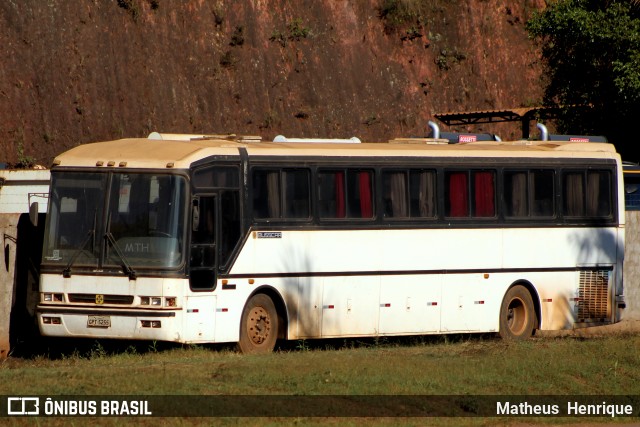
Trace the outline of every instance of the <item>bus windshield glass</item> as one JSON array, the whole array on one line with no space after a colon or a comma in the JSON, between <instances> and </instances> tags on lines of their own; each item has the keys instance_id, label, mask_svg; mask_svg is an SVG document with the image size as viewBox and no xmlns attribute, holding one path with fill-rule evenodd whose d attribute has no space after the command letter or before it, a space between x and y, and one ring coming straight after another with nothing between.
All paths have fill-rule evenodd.
<instances>
[{"instance_id":1,"label":"bus windshield glass","mask_svg":"<svg viewBox=\"0 0 640 427\"><path fill-rule=\"evenodd\" d=\"M183 177L163 174L119 172L107 173L58 172L52 172L51 199L47 221L43 260L45 264L61 265L67 269L82 267L118 268L124 264L134 268L152 268L156 269L177 268L182 264L186 181Z\"/></svg>"}]
</instances>

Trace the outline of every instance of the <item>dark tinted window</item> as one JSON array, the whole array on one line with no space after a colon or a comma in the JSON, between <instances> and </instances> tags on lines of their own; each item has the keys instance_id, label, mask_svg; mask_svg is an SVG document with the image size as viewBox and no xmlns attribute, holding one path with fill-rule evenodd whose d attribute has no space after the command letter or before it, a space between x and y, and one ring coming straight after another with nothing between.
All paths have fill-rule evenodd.
<instances>
[{"instance_id":1,"label":"dark tinted window","mask_svg":"<svg viewBox=\"0 0 640 427\"><path fill-rule=\"evenodd\" d=\"M318 173L319 214L321 218L372 218L374 210L373 205L373 172L369 170L349 170L344 170L322 171Z\"/></svg>"},{"instance_id":2,"label":"dark tinted window","mask_svg":"<svg viewBox=\"0 0 640 427\"><path fill-rule=\"evenodd\" d=\"M401 219L406 218L435 217L436 208L436 175L435 171L427 170L394 170L392 171L383 171L382 176L382 183L383 191L382 198L384 214L385 218Z\"/></svg>"},{"instance_id":3,"label":"dark tinted window","mask_svg":"<svg viewBox=\"0 0 640 427\"><path fill-rule=\"evenodd\" d=\"M554 172L550 170L510 171L504 171L504 213L505 217L520 218L527 218L531 216L538 217L552 217L554 213Z\"/></svg>"},{"instance_id":4,"label":"dark tinted window","mask_svg":"<svg viewBox=\"0 0 640 427\"><path fill-rule=\"evenodd\" d=\"M590 170L586 171L565 171L563 175L563 212L565 216L574 217L607 217L611 215L612 211L612 203L611 172L607 170Z\"/></svg>"},{"instance_id":5,"label":"dark tinted window","mask_svg":"<svg viewBox=\"0 0 640 427\"><path fill-rule=\"evenodd\" d=\"M239 188L239 168L232 166L215 166L213 167L207 167L199 169L194 172L193 179L194 186L198 188Z\"/></svg>"},{"instance_id":6,"label":"dark tinted window","mask_svg":"<svg viewBox=\"0 0 640 427\"><path fill-rule=\"evenodd\" d=\"M305 219L310 217L310 171L305 169L280 169L276 170L256 169L253 173L253 216L257 219Z\"/></svg>"}]
</instances>

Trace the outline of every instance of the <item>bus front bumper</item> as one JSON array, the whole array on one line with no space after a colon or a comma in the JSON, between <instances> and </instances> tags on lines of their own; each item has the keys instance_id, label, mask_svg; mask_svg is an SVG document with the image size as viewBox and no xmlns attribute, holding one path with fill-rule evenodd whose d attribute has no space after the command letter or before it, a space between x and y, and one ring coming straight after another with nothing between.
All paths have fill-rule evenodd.
<instances>
[{"instance_id":1,"label":"bus front bumper","mask_svg":"<svg viewBox=\"0 0 640 427\"><path fill-rule=\"evenodd\" d=\"M173 341L179 341L180 337L176 324L181 310L175 310L103 308L83 308L43 305L39 305L36 310L39 329L43 336L79 337L152 340Z\"/></svg>"}]
</instances>

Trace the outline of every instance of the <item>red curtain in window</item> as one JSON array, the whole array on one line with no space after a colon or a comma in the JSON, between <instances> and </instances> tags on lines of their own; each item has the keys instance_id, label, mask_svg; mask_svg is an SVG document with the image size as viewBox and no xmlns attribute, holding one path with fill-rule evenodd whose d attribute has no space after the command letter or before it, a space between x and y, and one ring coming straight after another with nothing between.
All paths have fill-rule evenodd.
<instances>
[{"instance_id":1,"label":"red curtain in window","mask_svg":"<svg viewBox=\"0 0 640 427\"><path fill-rule=\"evenodd\" d=\"M474 182L475 216L480 217L491 217L495 216L495 196L494 173L489 171L474 172Z\"/></svg>"},{"instance_id":2,"label":"red curtain in window","mask_svg":"<svg viewBox=\"0 0 640 427\"><path fill-rule=\"evenodd\" d=\"M465 217L469 215L468 199L467 172L454 172L449 175L449 198L450 210L449 215L452 217Z\"/></svg>"},{"instance_id":3,"label":"red curtain in window","mask_svg":"<svg viewBox=\"0 0 640 427\"><path fill-rule=\"evenodd\" d=\"M344 181L344 172L340 171L335 173L336 202L336 218L346 218L345 194Z\"/></svg>"},{"instance_id":4,"label":"red curtain in window","mask_svg":"<svg viewBox=\"0 0 640 427\"><path fill-rule=\"evenodd\" d=\"M371 186L370 172L359 172L359 188L360 202L361 218L371 218L373 215L372 207Z\"/></svg>"}]
</instances>

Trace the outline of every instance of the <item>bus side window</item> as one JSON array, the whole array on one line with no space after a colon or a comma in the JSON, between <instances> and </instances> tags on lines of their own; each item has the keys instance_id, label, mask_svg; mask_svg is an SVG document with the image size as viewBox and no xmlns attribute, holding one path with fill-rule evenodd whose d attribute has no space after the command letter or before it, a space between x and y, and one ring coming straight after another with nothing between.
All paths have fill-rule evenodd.
<instances>
[{"instance_id":1,"label":"bus side window","mask_svg":"<svg viewBox=\"0 0 640 427\"><path fill-rule=\"evenodd\" d=\"M196 170L193 175L193 182L195 187L200 188L235 188L239 187L239 172L237 166L226 166L217 165L213 166L209 166Z\"/></svg>"},{"instance_id":2,"label":"bus side window","mask_svg":"<svg viewBox=\"0 0 640 427\"><path fill-rule=\"evenodd\" d=\"M610 216L612 212L611 172L607 170L590 170L586 171L565 171L563 178L563 202L564 200L563 211L566 216L572 216L596 218L605 218Z\"/></svg>"},{"instance_id":3,"label":"bus side window","mask_svg":"<svg viewBox=\"0 0 640 427\"><path fill-rule=\"evenodd\" d=\"M383 171L382 175L383 197L383 204L384 216L387 218L405 218L409 217L407 194L408 190L407 175L405 171Z\"/></svg>"},{"instance_id":4,"label":"bus side window","mask_svg":"<svg viewBox=\"0 0 640 427\"><path fill-rule=\"evenodd\" d=\"M436 214L436 173L432 170L410 170L410 213L411 217L422 217L433 218Z\"/></svg>"},{"instance_id":5,"label":"bus side window","mask_svg":"<svg viewBox=\"0 0 640 427\"><path fill-rule=\"evenodd\" d=\"M477 217L494 217L496 213L495 204L495 171L472 171L473 183L473 195L474 207L472 216Z\"/></svg>"},{"instance_id":6,"label":"bus side window","mask_svg":"<svg viewBox=\"0 0 640 427\"><path fill-rule=\"evenodd\" d=\"M194 217L194 223L192 228L192 232L190 254L190 287L195 290L212 290L216 287L215 275L216 257L215 234L215 197L209 196L202 196L193 200L193 209L198 212Z\"/></svg>"},{"instance_id":7,"label":"bus side window","mask_svg":"<svg viewBox=\"0 0 640 427\"><path fill-rule=\"evenodd\" d=\"M540 217L552 217L554 214L554 174L553 170L532 170L528 171L504 171L504 185L505 217L517 218Z\"/></svg>"},{"instance_id":8,"label":"bus side window","mask_svg":"<svg viewBox=\"0 0 640 427\"><path fill-rule=\"evenodd\" d=\"M221 218L220 231L220 266L226 266L230 256L241 237L240 201L239 191L222 191L220 199Z\"/></svg>"},{"instance_id":9,"label":"bus side window","mask_svg":"<svg viewBox=\"0 0 640 427\"><path fill-rule=\"evenodd\" d=\"M281 208L280 197L280 175L278 170L254 170L253 175L253 217L258 219L275 218L279 218L281 215L280 206Z\"/></svg>"},{"instance_id":10,"label":"bus side window","mask_svg":"<svg viewBox=\"0 0 640 427\"><path fill-rule=\"evenodd\" d=\"M435 195L435 171L429 170L410 170L407 175L407 171L383 171L382 176L383 198L383 209L385 218L393 218L397 219L408 218L433 218L435 215L436 200Z\"/></svg>"},{"instance_id":11,"label":"bus side window","mask_svg":"<svg viewBox=\"0 0 640 427\"><path fill-rule=\"evenodd\" d=\"M529 187L531 192L531 212L533 216L542 217L553 217L555 213L554 200L554 176L555 174L553 170L532 170L530 173L530 183Z\"/></svg>"},{"instance_id":12,"label":"bus side window","mask_svg":"<svg viewBox=\"0 0 640 427\"><path fill-rule=\"evenodd\" d=\"M344 201L344 190L345 184L343 171L324 171L318 173L319 214L321 218L346 218L346 211Z\"/></svg>"},{"instance_id":13,"label":"bus side window","mask_svg":"<svg viewBox=\"0 0 640 427\"><path fill-rule=\"evenodd\" d=\"M197 229L193 231L192 238L192 243L197 244L215 244L215 222L214 218L215 206L215 199L212 197L200 197L198 201L198 205L199 220L197 225Z\"/></svg>"},{"instance_id":14,"label":"bus side window","mask_svg":"<svg viewBox=\"0 0 640 427\"><path fill-rule=\"evenodd\" d=\"M504 184L505 216L508 217L527 217L529 214L528 199L528 176L527 172L521 171L505 171L504 176Z\"/></svg>"},{"instance_id":15,"label":"bus side window","mask_svg":"<svg viewBox=\"0 0 640 427\"><path fill-rule=\"evenodd\" d=\"M470 171L445 171L445 216L449 217L460 218L472 217L481 218L494 218L496 215L495 191L496 187L496 172L493 170L472 170Z\"/></svg>"},{"instance_id":16,"label":"bus side window","mask_svg":"<svg viewBox=\"0 0 640 427\"><path fill-rule=\"evenodd\" d=\"M283 203L284 217L288 218L305 219L310 217L310 171L302 169L298 170L289 170L285 169L283 172Z\"/></svg>"},{"instance_id":17,"label":"bus side window","mask_svg":"<svg viewBox=\"0 0 640 427\"><path fill-rule=\"evenodd\" d=\"M586 215L592 217L606 217L610 216L612 212L611 189L611 172L604 170L587 171Z\"/></svg>"},{"instance_id":18,"label":"bus side window","mask_svg":"<svg viewBox=\"0 0 640 427\"><path fill-rule=\"evenodd\" d=\"M369 219L373 218L373 172L369 170L349 169L347 170L327 171L319 172L318 176L320 217L326 219L356 218Z\"/></svg>"},{"instance_id":19,"label":"bus side window","mask_svg":"<svg viewBox=\"0 0 640 427\"><path fill-rule=\"evenodd\" d=\"M447 171L445 174L445 216L450 217L469 217L469 196L468 173L463 171Z\"/></svg>"},{"instance_id":20,"label":"bus side window","mask_svg":"<svg viewBox=\"0 0 640 427\"><path fill-rule=\"evenodd\" d=\"M253 170L253 217L257 219L308 219L310 215L310 171L306 169L294 169L287 168L280 170Z\"/></svg>"},{"instance_id":21,"label":"bus side window","mask_svg":"<svg viewBox=\"0 0 640 427\"><path fill-rule=\"evenodd\" d=\"M563 178L563 214L566 216L584 216L585 212L585 204L584 197L585 193L584 188L584 174L580 171L571 171L569 172L565 172Z\"/></svg>"},{"instance_id":22,"label":"bus side window","mask_svg":"<svg viewBox=\"0 0 640 427\"><path fill-rule=\"evenodd\" d=\"M373 218L373 202L372 191L373 173L370 171L354 170L348 170L347 175L347 215L351 218Z\"/></svg>"}]
</instances>

